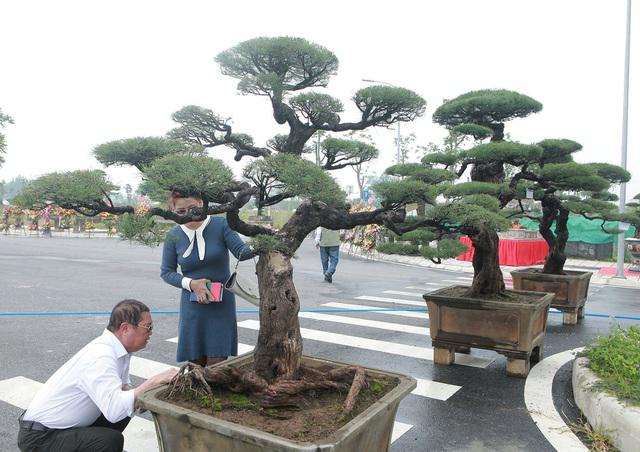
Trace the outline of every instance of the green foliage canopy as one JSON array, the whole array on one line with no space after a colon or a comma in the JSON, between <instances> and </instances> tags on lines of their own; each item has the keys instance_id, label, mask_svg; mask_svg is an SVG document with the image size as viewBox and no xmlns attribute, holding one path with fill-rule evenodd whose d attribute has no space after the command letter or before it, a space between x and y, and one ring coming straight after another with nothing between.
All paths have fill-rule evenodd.
<instances>
[{"instance_id":1,"label":"green foliage canopy","mask_svg":"<svg viewBox=\"0 0 640 452\"><path fill-rule=\"evenodd\" d=\"M141 171L147 166L157 159L170 154L191 152L202 153L202 150L198 150L188 147L184 142L168 139L161 137L138 137L134 138L124 139L109 142L96 146L93 151L94 156L99 162L108 167L113 165L117 166L130 165L135 167Z\"/></svg>"},{"instance_id":2,"label":"green foliage canopy","mask_svg":"<svg viewBox=\"0 0 640 452\"><path fill-rule=\"evenodd\" d=\"M98 210L109 202L109 194L119 188L107 180L104 170L78 170L76 171L51 173L30 181L13 200L14 204L29 208L43 208L50 204L55 204L61 207L71 209L80 207L90 210Z\"/></svg>"},{"instance_id":3,"label":"green foliage canopy","mask_svg":"<svg viewBox=\"0 0 640 452\"><path fill-rule=\"evenodd\" d=\"M449 127L471 123L488 127L492 125L505 122L512 119L525 117L542 109L542 104L530 97L516 92L502 89L493 90L485 89L466 93L444 103L436 109L433 115L434 122Z\"/></svg>"},{"instance_id":4,"label":"green foliage canopy","mask_svg":"<svg viewBox=\"0 0 640 452\"><path fill-rule=\"evenodd\" d=\"M217 55L215 61L220 64L223 74L240 79L238 86L239 91L244 94L268 95L275 92L300 90L305 88L326 86L330 77L336 73L338 68L338 59L332 52L325 48L301 38L285 37L260 37L245 41Z\"/></svg>"}]
</instances>

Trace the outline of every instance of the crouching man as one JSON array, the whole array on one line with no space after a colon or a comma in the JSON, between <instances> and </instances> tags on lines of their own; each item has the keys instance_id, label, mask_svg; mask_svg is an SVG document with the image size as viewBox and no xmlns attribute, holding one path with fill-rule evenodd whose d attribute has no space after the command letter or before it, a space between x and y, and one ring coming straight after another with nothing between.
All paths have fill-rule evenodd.
<instances>
[{"instance_id":1,"label":"crouching man","mask_svg":"<svg viewBox=\"0 0 640 452\"><path fill-rule=\"evenodd\" d=\"M149 308L138 300L123 300L113 308L107 328L102 335L90 342L51 376L19 419L18 445L21 451L84 451L101 452L122 451L124 439L122 433L133 415L139 395L146 389L169 382L178 371L170 369L147 380L137 388L132 389L129 374L131 354L144 348L148 342L152 333L153 326Z\"/></svg>"}]
</instances>

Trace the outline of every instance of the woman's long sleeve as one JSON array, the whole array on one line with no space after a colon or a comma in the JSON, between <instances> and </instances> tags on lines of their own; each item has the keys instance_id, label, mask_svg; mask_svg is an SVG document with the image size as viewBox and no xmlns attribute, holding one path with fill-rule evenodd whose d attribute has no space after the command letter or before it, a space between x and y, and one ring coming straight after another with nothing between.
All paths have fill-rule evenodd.
<instances>
[{"instance_id":1,"label":"woman's long sleeve","mask_svg":"<svg viewBox=\"0 0 640 452\"><path fill-rule=\"evenodd\" d=\"M182 283L183 276L177 272L177 266L178 268L175 237L168 235L164 243L163 248L161 268L161 278L167 283L178 288L183 288Z\"/></svg>"},{"instance_id":2,"label":"woman's long sleeve","mask_svg":"<svg viewBox=\"0 0 640 452\"><path fill-rule=\"evenodd\" d=\"M254 252L251 250L250 246L245 243L240 237L237 232L230 228L226 220L225 220L223 225L224 237L225 244L226 246L236 258L242 261L250 259L254 256Z\"/></svg>"}]
</instances>

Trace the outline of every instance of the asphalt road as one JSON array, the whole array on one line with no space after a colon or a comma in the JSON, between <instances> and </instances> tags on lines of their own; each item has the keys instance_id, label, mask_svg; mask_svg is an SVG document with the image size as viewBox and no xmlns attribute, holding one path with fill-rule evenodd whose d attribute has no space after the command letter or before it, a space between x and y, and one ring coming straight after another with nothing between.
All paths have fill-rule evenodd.
<instances>
[{"instance_id":1,"label":"asphalt road","mask_svg":"<svg viewBox=\"0 0 640 452\"><path fill-rule=\"evenodd\" d=\"M554 425L545 429L539 418L542 408L532 410L530 402L539 402L535 388L547 390L564 423L574 421L576 414L571 393L570 364L560 361L553 369L551 356L580 347L596 335L606 333L614 322L608 315L632 317L618 322L623 325L640 322L640 297L637 290L593 285L586 310L588 316L577 326L562 326L562 315L550 313L542 363L552 371L533 373L527 380L506 377L504 356L476 349L471 352L480 367L460 365L437 366L429 359L410 355L417 350L426 356L432 344L426 330L429 322L425 314L401 310L423 308L417 287L436 287L468 281L470 275L353 258L342 255L333 284L323 282L318 253L309 239L303 244L294 263L294 277L304 311L320 310L324 312L303 313L300 322L303 329L305 354L405 373L421 379L422 389L403 400L397 415L397 435L391 451L459 450L534 451L554 450ZM175 365L175 343L167 340L176 337L178 290L163 283L159 277L160 249L135 246L113 239L44 238L0 236L0 451L16 451L17 417L35 382L43 382L78 349L101 333L108 319L107 313L122 298L137 298L154 309L154 332L149 347L136 355L156 363ZM253 346L258 333L252 326L258 317L252 305L239 300L239 342ZM241 273L250 276L252 261L241 263ZM375 300L369 297L380 297L396 301ZM134 385L143 380L134 376ZM380 312L368 308L393 310Z\"/></svg>"}]
</instances>

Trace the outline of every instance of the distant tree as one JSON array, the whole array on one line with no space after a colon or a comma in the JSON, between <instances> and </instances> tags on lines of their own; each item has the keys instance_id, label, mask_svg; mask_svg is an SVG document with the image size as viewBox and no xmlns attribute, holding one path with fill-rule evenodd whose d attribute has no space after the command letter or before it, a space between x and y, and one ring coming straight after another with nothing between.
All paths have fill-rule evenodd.
<instances>
[{"instance_id":1,"label":"distant tree","mask_svg":"<svg viewBox=\"0 0 640 452\"><path fill-rule=\"evenodd\" d=\"M247 182L235 181L231 170L218 160L161 143L151 146L139 141L108 143L97 148L115 151L94 153L105 164L130 163L142 170L147 188L166 192L175 190L200 196L204 201L204 208L180 216L161 207L154 207L142 216L130 206L118 207L111 202L109 195L115 188L99 170L51 174L34 181L22 192L22 202L35 207L47 199L90 216L100 212L129 213L121 218L129 225L125 237L148 243L158 240L158 230L151 217L155 215L181 223L204 219L207 214L225 213L230 227L251 238L259 257L257 268L260 298L260 329L254 354L254 370L232 378L235 389L256 392L269 403L291 403L295 398L292 394L319 382L300 379L304 373L301 367L302 342L297 314L300 304L293 280L292 256L308 234L319 226L335 230L373 223L379 224L402 220L405 212L392 206L365 212L352 212L344 200L344 194L328 171L360 164L377 156L376 148L351 140L329 137L321 143L325 159L321 167L304 158L309 140L318 132L340 133L409 121L425 112L425 101L412 91L399 87L371 86L358 90L353 97L360 118L352 122L341 121L342 102L326 94L308 89L325 87L338 68L337 56L325 48L300 38L253 38L219 54L216 58L224 74L239 79L239 93L262 96L271 104L274 121L288 127L288 134L276 136L265 146L258 146L250 135L233 132L230 119L198 106L186 106L171 116L178 125L168 136L187 145L211 149L225 146L234 150L236 162L247 157L256 158L243 169ZM253 196L259 209L297 196L304 200L280 230L242 222L238 212ZM222 384L222 375L206 374L208 381Z\"/></svg>"},{"instance_id":2,"label":"distant tree","mask_svg":"<svg viewBox=\"0 0 640 452\"><path fill-rule=\"evenodd\" d=\"M3 113L1 107L0 110L0 166L1 168L5 160L2 154L6 154L6 148L7 146L5 136L1 131L1 130L5 128L7 124L13 124L14 122L12 118L8 115Z\"/></svg>"},{"instance_id":3,"label":"distant tree","mask_svg":"<svg viewBox=\"0 0 640 452\"><path fill-rule=\"evenodd\" d=\"M28 179L23 176L19 175L14 178L8 182L4 183L4 198L10 201L19 193L28 182Z\"/></svg>"}]
</instances>

